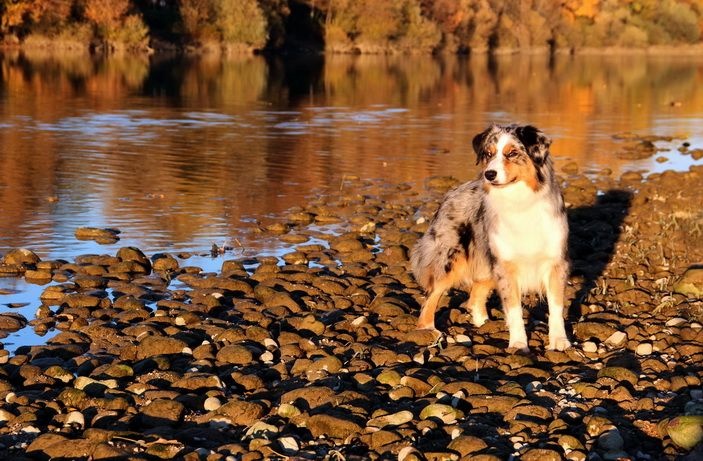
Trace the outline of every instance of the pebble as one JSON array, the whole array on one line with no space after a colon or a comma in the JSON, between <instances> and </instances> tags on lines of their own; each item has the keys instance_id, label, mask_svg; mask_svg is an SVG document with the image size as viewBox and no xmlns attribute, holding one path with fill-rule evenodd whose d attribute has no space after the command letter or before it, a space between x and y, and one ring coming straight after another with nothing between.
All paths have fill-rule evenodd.
<instances>
[{"instance_id":1,"label":"pebble","mask_svg":"<svg viewBox=\"0 0 703 461\"><path fill-rule=\"evenodd\" d=\"M206 411L212 411L216 410L221 407L222 403L221 402L217 397L211 396L204 400L203 407Z\"/></svg>"},{"instance_id":2,"label":"pebble","mask_svg":"<svg viewBox=\"0 0 703 461\"><path fill-rule=\"evenodd\" d=\"M605 340L605 344L612 347L621 347L625 344L627 340L627 334L621 331L617 331L612 334Z\"/></svg>"},{"instance_id":3,"label":"pebble","mask_svg":"<svg viewBox=\"0 0 703 461\"><path fill-rule=\"evenodd\" d=\"M653 351L653 347L651 343L641 343L637 345L636 350L636 354L640 356L646 356L651 355Z\"/></svg>"}]
</instances>

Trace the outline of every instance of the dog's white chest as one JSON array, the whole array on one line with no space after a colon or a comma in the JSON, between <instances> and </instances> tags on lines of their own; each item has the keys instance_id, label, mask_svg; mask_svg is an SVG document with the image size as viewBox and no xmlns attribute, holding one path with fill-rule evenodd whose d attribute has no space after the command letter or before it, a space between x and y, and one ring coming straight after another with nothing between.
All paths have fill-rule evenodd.
<instances>
[{"instance_id":1,"label":"dog's white chest","mask_svg":"<svg viewBox=\"0 0 703 461\"><path fill-rule=\"evenodd\" d=\"M517 185L511 190L499 191L498 195L491 193L490 202L494 212L494 227L489 234L491 249L499 260L520 263L533 263L562 257L563 245L566 238L566 224L564 218L555 211L553 202L547 198L528 190L523 190Z\"/></svg>"}]
</instances>

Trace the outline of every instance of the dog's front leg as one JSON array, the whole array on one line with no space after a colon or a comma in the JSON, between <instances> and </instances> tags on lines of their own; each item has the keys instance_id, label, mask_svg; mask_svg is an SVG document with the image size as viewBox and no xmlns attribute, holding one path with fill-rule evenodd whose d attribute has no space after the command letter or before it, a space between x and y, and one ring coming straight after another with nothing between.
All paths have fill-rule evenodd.
<instances>
[{"instance_id":1,"label":"dog's front leg","mask_svg":"<svg viewBox=\"0 0 703 461\"><path fill-rule=\"evenodd\" d=\"M564 307L564 292L567 272L565 264L558 264L551 269L548 275L548 279L546 285L546 291L549 313L548 325L549 327L549 342L548 349L562 351L569 348L571 344L566 335L563 315Z\"/></svg>"},{"instance_id":2,"label":"dog's front leg","mask_svg":"<svg viewBox=\"0 0 703 461\"><path fill-rule=\"evenodd\" d=\"M475 327L480 327L488 320L488 316L486 304L489 297L494 287L494 282L490 279L482 281L473 281L471 284L470 296L468 302L468 306L472 316L472 322Z\"/></svg>"},{"instance_id":3,"label":"dog's front leg","mask_svg":"<svg viewBox=\"0 0 703 461\"><path fill-rule=\"evenodd\" d=\"M529 352L528 341L522 314L521 295L516 278L516 270L508 263L496 268L497 287L500 295L506 322L509 333L509 348L515 348L524 352Z\"/></svg>"}]
</instances>

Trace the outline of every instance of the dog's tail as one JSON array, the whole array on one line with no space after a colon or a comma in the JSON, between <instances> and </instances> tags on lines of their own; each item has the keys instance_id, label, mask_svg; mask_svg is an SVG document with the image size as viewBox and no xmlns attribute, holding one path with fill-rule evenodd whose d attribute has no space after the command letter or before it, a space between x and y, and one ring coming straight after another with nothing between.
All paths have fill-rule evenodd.
<instances>
[{"instance_id":1,"label":"dog's tail","mask_svg":"<svg viewBox=\"0 0 703 461\"><path fill-rule=\"evenodd\" d=\"M437 270L438 264L442 264L438 255L438 250L436 241L432 238L430 233L426 233L422 238L420 238L411 251L410 259L412 272L417 282L426 292L430 292L434 288L435 282L442 276Z\"/></svg>"}]
</instances>

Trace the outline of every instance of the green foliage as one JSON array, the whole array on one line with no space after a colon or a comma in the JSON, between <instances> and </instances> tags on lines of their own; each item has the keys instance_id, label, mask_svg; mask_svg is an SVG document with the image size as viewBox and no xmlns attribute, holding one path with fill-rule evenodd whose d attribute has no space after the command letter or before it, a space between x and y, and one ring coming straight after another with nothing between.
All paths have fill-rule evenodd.
<instances>
[{"instance_id":1,"label":"green foliage","mask_svg":"<svg viewBox=\"0 0 703 461\"><path fill-rule=\"evenodd\" d=\"M668 33L673 43L696 43L700 38L700 30L698 24L699 18L694 12L688 4L679 2L672 0L663 0L660 5L660 13L655 21L660 27Z\"/></svg>"},{"instance_id":2,"label":"green foliage","mask_svg":"<svg viewBox=\"0 0 703 461\"><path fill-rule=\"evenodd\" d=\"M255 0L215 0L216 25L221 35L222 41L227 44L240 44L259 49L264 47L268 38L267 31L268 24L263 12Z\"/></svg>"},{"instance_id":3,"label":"green foliage","mask_svg":"<svg viewBox=\"0 0 703 461\"><path fill-rule=\"evenodd\" d=\"M119 48L144 48L148 45L149 31L142 18L139 15L133 14L125 17L119 27L114 30L110 37L113 45Z\"/></svg>"}]
</instances>

